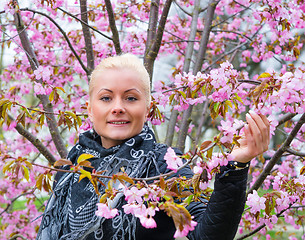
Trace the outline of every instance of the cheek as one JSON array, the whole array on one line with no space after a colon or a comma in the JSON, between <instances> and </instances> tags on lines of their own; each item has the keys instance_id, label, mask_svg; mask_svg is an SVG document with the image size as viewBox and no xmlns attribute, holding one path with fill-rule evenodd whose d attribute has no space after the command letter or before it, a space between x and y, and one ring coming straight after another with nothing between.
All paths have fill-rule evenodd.
<instances>
[{"instance_id":1,"label":"cheek","mask_svg":"<svg viewBox=\"0 0 305 240\"><path fill-rule=\"evenodd\" d=\"M100 119L105 117L105 111L104 111L99 107L93 107L91 113L93 119Z\"/></svg>"}]
</instances>

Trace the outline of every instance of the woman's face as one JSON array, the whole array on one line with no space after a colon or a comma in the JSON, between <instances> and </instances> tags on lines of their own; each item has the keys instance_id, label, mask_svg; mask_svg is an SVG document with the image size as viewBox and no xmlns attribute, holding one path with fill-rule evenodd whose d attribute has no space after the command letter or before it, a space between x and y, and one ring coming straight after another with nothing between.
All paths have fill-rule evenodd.
<instances>
[{"instance_id":1,"label":"woman's face","mask_svg":"<svg viewBox=\"0 0 305 240\"><path fill-rule=\"evenodd\" d=\"M103 147L108 148L120 144L125 140L134 136L141 132L149 111L147 104L144 87L144 83L140 79L137 73L131 70L125 69L108 69L95 75L93 91L91 93L90 99L87 106L89 117L93 124L95 130L101 137Z\"/></svg>"}]
</instances>

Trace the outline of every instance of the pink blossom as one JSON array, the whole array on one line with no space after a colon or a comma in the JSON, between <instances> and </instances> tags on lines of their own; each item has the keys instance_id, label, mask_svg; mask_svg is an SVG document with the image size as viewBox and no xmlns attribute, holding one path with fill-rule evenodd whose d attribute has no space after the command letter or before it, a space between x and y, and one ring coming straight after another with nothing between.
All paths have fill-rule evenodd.
<instances>
[{"instance_id":1,"label":"pink blossom","mask_svg":"<svg viewBox=\"0 0 305 240\"><path fill-rule=\"evenodd\" d=\"M110 209L107 204L99 203L97 203L98 209L96 212L96 215L102 217L109 219L115 217L117 214L118 216L118 209Z\"/></svg>"},{"instance_id":2,"label":"pink blossom","mask_svg":"<svg viewBox=\"0 0 305 240\"><path fill-rule=\"evenodd\" d=\"M156 228L157 226L156 222L155 221L152 217L140 217L139 220L140 218L140 223L141 223L143 227L148 228Z\"/></svg>"},{"instance_id":3,"label":"pink blossom","mask_svg":"<svg viewBox=\"0 0 305 240\"><path fill-rule=\"evenodd\" d=\"M136 202L140 204L141 203L143 202L142 196L147 193L147 190L144 188L140 189L140 190L136 187L131 187L133 188L129 189L128 188L124 191L125 199L128 203Z\"/></svg>"},{"instance_id":4,"label":"pink blossom","mask_svg":"<svg viewBox=\"0 0 305 240\"><path fill-rule=\"evenodd\" d=\"M47 67L39 66L34 72L34 74L38 80L42 79L44 81L48 81L50 79L51 73L49 68Z\"/></svg>"},{"instance_id":5,"label":"pink blossom","mask_svg":"<svg viewBox=\"0 0 305 240\"><path fill-rule=\"evenodd\" d=\"M188 231L192 231L194 230L196 225L197 225L197 222L196 222L192 220L190 225L185 225L184 224L183 229L181 232L178 228L176 231L174 235L174 238L184 237L188 235L187 234L190 232Z\"/></svg>"},{"instance_id":6,"label":"pink blossom","mask_svg":"<svg viewBox=\"0 0 305 240\"><path fill-rule=\"evenodd\" d=\"M182 158L179 158L171 147L170 146L167 150L166 155L165 153L164 159L165 159L169 169L174 170L172 171L177 172L177 169L184 164L183 163L181 159Z\"/></svg>"},{"instance_id":7,"label":"pink blossom","mask_svg":"<svg viewBox=\"0 0 305 240\"><path fill-rule=\"evenodd\" d=\"M250 211L251 213L255 214L260 211L260 210L265 209L265 204L266 198L262 197L259 197L259 196L256 190L254 190L253 193L248 195L248 201L247 199L246 203L250 208L251 206Z\"/></svg>"}]
</instances>

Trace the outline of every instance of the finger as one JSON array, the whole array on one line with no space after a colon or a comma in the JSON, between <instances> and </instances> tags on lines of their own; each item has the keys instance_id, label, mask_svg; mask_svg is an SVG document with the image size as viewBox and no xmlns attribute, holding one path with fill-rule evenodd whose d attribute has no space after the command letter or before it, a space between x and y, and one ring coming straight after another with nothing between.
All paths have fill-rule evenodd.
<instances>
[{"instance_id":1,"label":"finger","mask_svg":"<svg viewBox=\"0 0 305 240\"><path fill-rule=\"evenodd\" d=\"M254 152L258 152L259 153L263 152L264 148L264 141L262 133L258 125L254 119L253 119L251 115L247 113L246 116L247 121L249 126L249 128L252 134L253 140L251 140L255 143L255 147L252 149L250 149Z\"/></svg>"},{"instance_id":2,"label":"finger","mask_svg":"<svg viewBox=\"0 0 305 240\"><path fill-rule=\"evenodd\" d=\"M250 113L252 118L255 122L259 130L262 137L262 141L264 144L264 149L266 149L267 148L269 144L270 134L270 125L268 120L265 116L256 114L254 111L250 110L249 113Z\"/></svg>"},{"instance_id":3,"label":"finger","mask_svg":"<svg viewBox=\"0 0 305 240\"><path fill-rule=\"evenodd\" d=\"M251 150L256 148L256 143L253 136L249 126L250 125L246 124L244 126L244 130L245 140L247 144L248 148L249 149Z\"/></svg>"},{"instance_id":4,"label":"finger","mask_svg":"<svg viewBox=\"0 0 305 240\"><path fill-rule=\"evenodd\" d=\"M260 114L260 116L264 122L267 127L267 134L266 138L267 144L269 147L270 139L270 123L266 116Z\"/></svg>"}]
</instances>

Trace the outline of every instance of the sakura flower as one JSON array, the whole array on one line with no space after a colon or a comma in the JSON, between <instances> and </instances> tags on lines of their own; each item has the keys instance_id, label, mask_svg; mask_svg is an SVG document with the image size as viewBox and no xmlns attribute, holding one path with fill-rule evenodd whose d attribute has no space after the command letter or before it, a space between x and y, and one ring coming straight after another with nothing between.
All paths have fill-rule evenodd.
<instances>
[{"instance_id":1,"label":"sakura flower","mask_svg":"<svg viewBox=\"0 0 305 240\"><path fill-rule=\"evenodd\" d=\"M118 214L118 210L116 209L111 209L106 205L108 204L98 203L97 206L98 206L98 210L96 211L96 215L108 219L115 217Z\"/></svg>"},{"instance_id":2,"label":"sakura flower","mask_svg":"<svg viewBox=\"0 0 305 240\"><path fill-rule=\"evenodd\" d=\"M247 205L251 207L250 210L251 213L255 214L260 211L260 210L265 209L265 204L266 198L262 197L259 197L259 196L256 190L254 190L253 193L248 195L248 199L246 203Z\"/></svg>"},{"instance_id":3,"label":"sakura flower","mask_svg":"<svg viewBox=\"0 0 305 240\"><path fill-rule=\"evenodd\" d=\"M193 221L191 221L191 225L185 225L184 224L183 229L181 232L180 229L177 229L174 235L174 238L184 237L187 236L187 235L189 231L193 231L195 227L197 224L197 222Z\"/></svg>"},{"instance_id":4,"label":"sakura flower","mask_svg":"<svg viewBox=\"0 0 305 240\"><path fill-rule=\"evenodd\" d=\"M129 203L135 202L134 201L138 203L143 203L142 196L147 193L147 190L143 188L139 190L138 188L134 187L130 188L132 189L125 189L124 193L125 197L125 200Z\"/></svg>"},{"instance_id":5,"label":"sakura flower","mask_svg":"<svg viewBox=\"0 0 305 240\"><path fill-rule=\"evenodd\" d=\"M148 228L156 228L157 226L156 222L155 221L152 217L140 217L139 220L140 218L140 223L141 223L143 227Z\"/></svg>"},{"instance_id":6,"label":"sakura flower","mask_svg":"<svg viewBox=\"0 0 305 240\"><path fill-rule=\"evenodd\" d=\"M172 148L169 147L164 157L164 159L165 159L169 169L174 170L172 171L177 172L177 170L181 165L182 167L183 163L181 159L181 158L178 157Z\"/></svg>"},{"instance_id":7,"label":"sakura flower","mask_svg":"<svg viewBox=\"0 0 305 240\"><path fill-rule=\"evenodd\" d=\"M34 72L35 77L38 79L42 79L44 81L48 81L50 79L51 73L49 68L45 67L39 66Z\"/></svg>"}]
</instances>

